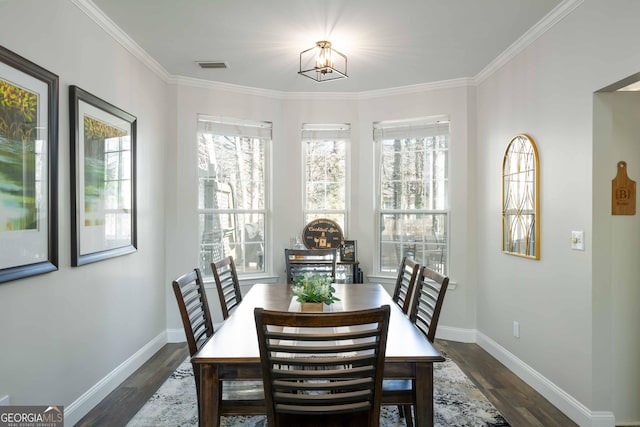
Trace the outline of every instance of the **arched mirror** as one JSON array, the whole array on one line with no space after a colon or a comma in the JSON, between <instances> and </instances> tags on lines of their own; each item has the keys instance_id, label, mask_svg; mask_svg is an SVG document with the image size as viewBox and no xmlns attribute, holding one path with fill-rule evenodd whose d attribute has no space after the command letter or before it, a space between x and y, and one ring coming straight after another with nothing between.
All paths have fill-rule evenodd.
<instances>
[{"instance_id":1,"label":"arched mirror","mask_svg":"<svg viewBox=\"0 0 640 427\"><path fill-rule=\"evenodd\" d=\"M539 164L537 148L532 138L525 134L518 134L512 138L504 154L502 174L502 251L508 254L535 259L540 259L539 192Z\"/></svg>"}]
</instances>

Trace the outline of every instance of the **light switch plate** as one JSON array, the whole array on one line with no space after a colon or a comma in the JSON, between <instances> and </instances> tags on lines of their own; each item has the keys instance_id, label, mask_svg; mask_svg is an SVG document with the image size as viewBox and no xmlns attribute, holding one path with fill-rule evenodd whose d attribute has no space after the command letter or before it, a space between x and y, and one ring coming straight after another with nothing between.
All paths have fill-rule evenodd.
<instances>
[{"instance_id":1,"label":"light switch plate","mask_svg":"<svg viewBox=\"0 0 640 427\"><path fill-rule=\"evenodd\" d=\"M582 231L572 231L571 234L571 249L576 250L585 250L584 243L584 232Z\"/></svg>"}]
</instances>

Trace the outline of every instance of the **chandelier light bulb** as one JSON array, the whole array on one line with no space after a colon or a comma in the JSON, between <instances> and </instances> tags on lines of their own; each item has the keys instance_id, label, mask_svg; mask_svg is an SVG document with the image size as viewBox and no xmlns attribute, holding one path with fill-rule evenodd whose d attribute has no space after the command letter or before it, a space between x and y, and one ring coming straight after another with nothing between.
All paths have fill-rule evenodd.
<instances>
[{"instance_id":1,"label":"chandelier light bulb","mask_svg":"<svg viewBox=\"0 0 640 427\"><path fill-rule=\"evenodd\" d=\"M324 73L331 72L331 69L326 69L330 66L332 69L333 65L331 50L331 43L327 41L316 42L319 48L319 52L318 57L316 61L316 67L319 71Z\"/></svg>"}]
</instances>

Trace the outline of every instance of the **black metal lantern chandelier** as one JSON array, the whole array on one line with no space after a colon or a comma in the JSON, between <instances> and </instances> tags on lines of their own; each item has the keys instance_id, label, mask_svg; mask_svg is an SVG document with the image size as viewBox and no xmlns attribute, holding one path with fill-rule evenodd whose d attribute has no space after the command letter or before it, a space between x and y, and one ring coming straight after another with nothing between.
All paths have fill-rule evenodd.
<instances>
[{"instance_id":1,"label":"black metal lantern chandelier","mask_svg":"<svg viewBox=\"0 0 640 427\"><path fill-rule=\"evenodd\" d=\"M318 82L321 82L340 79L348 77L347 72L347 57L340 52L332 48L331 42L327 41L318 41L314 47L305 50L300 53L300 65L299 74L307 77Z\"/></svg>"}]
</instances>

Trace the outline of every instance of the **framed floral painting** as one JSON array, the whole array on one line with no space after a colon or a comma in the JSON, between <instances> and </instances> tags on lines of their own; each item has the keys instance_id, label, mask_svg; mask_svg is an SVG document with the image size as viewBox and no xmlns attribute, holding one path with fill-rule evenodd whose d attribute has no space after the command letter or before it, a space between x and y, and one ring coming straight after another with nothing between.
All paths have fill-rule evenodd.
<instances>
[{"instance_id":1,"label":"framed floral painting","mask_svg":"<svg viewBox=\"0 0 640 427\"><path fill-rule=\"evenodd\" d=\"M5 48L0 45L0 283L58 270L58 222L57 217L58 171L57 152L58 126L58 76Z\"/></svg>"},{"instance_id":2,"label":"framed floral painting","mask_svg":"<svg viewBox=\"0 0 640 427\"><path fill-rule=\"evenodd\" d=\"M71 181L72 185L71 200L71 221L72 225L71 260L72 266L78 266L131 253L137 251L136 211L136 117L83 90L76 86L70 86L71 158Z\"/></svg>"}]
</instances>

